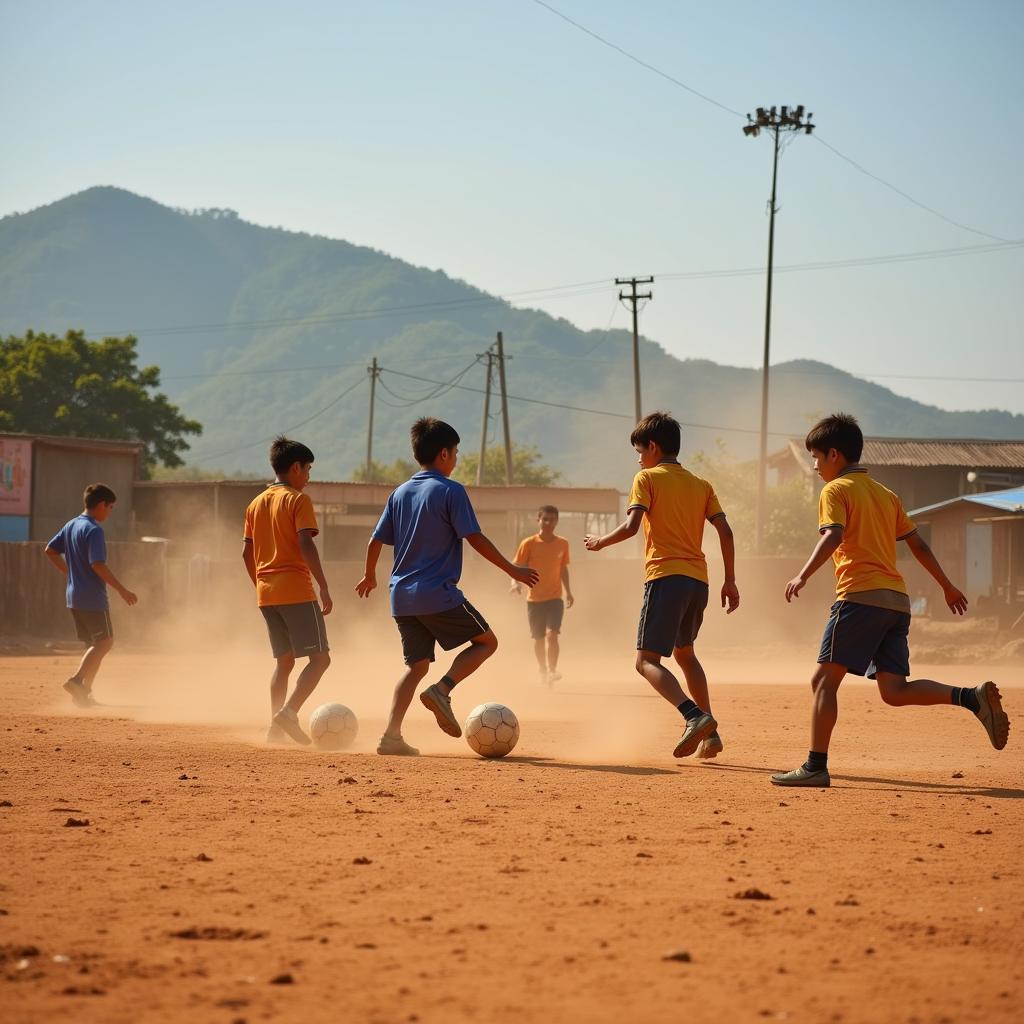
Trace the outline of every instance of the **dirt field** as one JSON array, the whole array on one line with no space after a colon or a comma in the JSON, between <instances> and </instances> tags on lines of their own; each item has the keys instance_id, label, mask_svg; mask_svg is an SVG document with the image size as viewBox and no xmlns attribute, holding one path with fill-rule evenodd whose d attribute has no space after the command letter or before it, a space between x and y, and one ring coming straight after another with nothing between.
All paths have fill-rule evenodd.
<instances>
[{"instance_id":1,"label":"dirt field","mask_svg":"<svg viewBox=\"0 0 1024 1024\"><path fill-rule=\"evenodd\" d=\"M112 654L96 693L115 708L76 713L58 687L73 663L67 655L0 660L0 838L0 967L5 1021L153 1021L663 1021L952 1022L1020 1020L1024 968L1024 747L1024 673L1020 669L914 666L955 684L997 678L1016 728L1006 752L993 752L979 724L961 709L888 709L863 681L845 684L828 791L784 791L767 785L769 771L796 766L806 753L807 663L775 660L708 660L727 752L713 765L671 759L679 720L622 664L574 665L553 695L487 668L455 693L458 713L488 699L505 700L522 718L522 738L513 758L487 763L441 733L417 704L405 734L427 754L418 760L384 759L372 753L393 680L340 654L310 706L335 698L352 705L362 725L355 753L330 754L260 746L267 664L224 655L194 675L196 661L122 652Z\"/></svg>"}]
</instances>

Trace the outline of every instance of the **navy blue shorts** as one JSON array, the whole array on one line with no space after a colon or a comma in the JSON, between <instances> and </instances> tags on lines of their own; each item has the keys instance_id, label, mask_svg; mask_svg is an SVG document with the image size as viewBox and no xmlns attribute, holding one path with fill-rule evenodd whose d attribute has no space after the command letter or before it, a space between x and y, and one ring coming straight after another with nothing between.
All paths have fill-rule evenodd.
<instances>
[{"instance_id":1,"label":"navy blue shorts","mask_svg":"<svg viewBox=\"0 0 1024 1024\"><path fill-rule=\"evenodd\" d=\"M672 575L648 581L645 586L644 597L638 630L637 649L651 651L666 656L671 655L675 647L685 647L693 644L699 632L709 595L708 583L683 575Z\"/></svg>"},{"instance_id":2,"label":"navy blue shorts","mask_svg":"<svg viewBox=\"0 0 1024 1024\"><path fill-rule=\"evenodd\" d=\"M404 661L408 665L424 660L435 661L435 641L446 651L459 647L490 630L485 619L467 600L454 608L438 613L422 615L410 615L394 616L402 640Z\"/></svg>"},{"instance_id":3,"label":"navy blue shorts","mask_svg":"<svg viewBox=\"0 0 1024 1024\"><path fill-rule=\"evenodd\" d=\"M910 671L908 637L911 618L909 613L861 604L847 600L838 600L832 605L829 619L826 625L817 663L836 663L845 667L849 673L874 679L879 671L908 677Z\"/></svg>"},{"instance_id":4,"label":"navy blue shorts","mask_svg":"<svg viewBox=\"0 0 1024 1024\"><path fill-rule=\"evenodd\" d=\"M547 632L560 633L564 611L564 602L561 598L543 601L527 602L528 620L531 636L535 640L543 639Z\"/></svg>"}]
</instances>

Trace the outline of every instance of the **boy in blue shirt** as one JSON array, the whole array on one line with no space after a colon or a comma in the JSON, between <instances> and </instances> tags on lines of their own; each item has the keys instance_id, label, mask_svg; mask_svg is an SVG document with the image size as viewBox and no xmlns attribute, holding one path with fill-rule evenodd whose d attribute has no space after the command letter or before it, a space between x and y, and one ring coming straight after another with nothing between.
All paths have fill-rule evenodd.
<instances>
[{"instance_id":1,"label":"boy in blue shirt","mask_svg":"<svg viewBox=\"0 0 1024 1024\"><path fill-rule=\"evenodd\" d=\"M137 604L137 596L121 584L106 564L107 555L104 532L101 525L113 511L117 496L106 484L98 483L87 486L84 493L84 511L67 523L46 545L45 554L55 568L67 576L66 601L74 621L78 638L88 645L76 673L62 685L77 707L93 707L96 703L92 696L92 686L103 659L113 646L113 634L106 588L109 583L129 606Z\"/></svg>"},{"instance_id":2,"label":"boy in blue shirt","mask_svg":"<svg viewBox=\"0 0 1024 1024\"><path fill-rule=\"evenodd\" d=\"M402 639L406 671L396 686L388 722L376 753L415 756L419 751L405 742L401 733L402 722L418 686L428 672L437 641L445 651L463 646L444 676L420 695L421 702L433 713L441 730L454 737L461 737L461 728L452 710L449 696L455 685L480 667L497 649L497 638L478 611L467 601L458 586L462 568L462 539L467 540L474 550L519 583L531 587L539 580L536 570L510 563L482 533L464 486L449 479L457 464L459 436L452 426L433 418L420 418L411 429L412 452L421 470L392 493L368 544L364 575L355 588L360 597L367 597L377 585L376 568L383 545L394 546L394 564L390 580L391 608Z\"/></svg>"}]
</instances>

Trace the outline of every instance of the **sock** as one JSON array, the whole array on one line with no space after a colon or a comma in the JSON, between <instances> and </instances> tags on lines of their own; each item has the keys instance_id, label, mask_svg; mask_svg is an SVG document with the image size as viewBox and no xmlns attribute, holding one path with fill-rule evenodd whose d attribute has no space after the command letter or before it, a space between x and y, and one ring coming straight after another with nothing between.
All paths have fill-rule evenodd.
<instances>
[{"instance_id":1,"label":"sock","mask_svg":"<svg viewBox=\"0 0 1024 1024\"><path fill-rule=\"evenodd\" d=\"M952 687L951 703L966 708L976 715L980 710L980 703L976 692L973 687Z\"/></svg>"},{"instance_id":2,"label":"sock","mask_svg":"<svg viewBox=\"0 0 1024 1024\"><path fill-rule=\"evenodd\" d=\"M815 772L827 769L828 752L823 752L809 751L807 759L804 766L808 771Z\"/></svg>"},{"instance_id":3,"label":"sock","mask_svg":"<svg viewBox=\"0 0 1024 1024\"><path fill-rule=\"evenodd\" d=\"M704 713L700 707L694 702L688 698L677 706L677 710L682 714L687 721L692 721L702 716Z\"/></svg>"},{"instance_id":4,"label":"sock","mask_svg":"<svg viewBox=\"0 0 1024 1024\"><path fill-rule=\"evenodd\" d=\"M442 684L446 684L451 690L457 685L456 681L452 679L449 675L444 675L439 682Z\"/></svg>"}]
</instances>

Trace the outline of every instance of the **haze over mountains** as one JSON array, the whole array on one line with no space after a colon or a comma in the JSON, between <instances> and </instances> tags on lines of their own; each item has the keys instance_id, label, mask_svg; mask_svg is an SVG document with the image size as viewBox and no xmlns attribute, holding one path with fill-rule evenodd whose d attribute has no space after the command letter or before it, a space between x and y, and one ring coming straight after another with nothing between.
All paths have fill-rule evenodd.
<instances>
[{"instance_id":1,"label":"haze over mountains","mask_svg":"<svg viewBox=\"0 0 1024 1024\"><path fill-rule=\"evenodd\" d=\"M381 462L407 456L407 425L419 414L442 415L462 432L464 451L479 447L482 397L478 390L445 389L426 381L456 381L468 389L482 389L485 370L473 360L503 331L509 360L507 389L514 396L620 414L621 418L511 401L512 439L537 446L570 483L624 485L632 474L633 458L628 442L632 405L630 336L625 330L585 332L545 313L517 308L453 278L347 242L248 224L229 211L181 212L120 189L99 186L39 209L0 219L0 334L83 328L89 336L138 335L141 363L161 366L164 391L205 428L189 459L208 468L265 470L265 437L291 428L317 452L317 477L345 479L365 456L369 361L375 356L385 369L379 381L374 453ZM1024 417L999 410L952 412L925 405L814 360L781 363L773 372L770 430L800 434L819 413L841 407L858 415L867 434L902 436L1024 438ZM642 341L644 409L667 408L687 424L685 450L712 449L720 437L737 456L753 454L759 415L759 372L673 357L651 340ZM494 444L501 435L496 414L490 428Z\"/></svg>"}]
</instances>

